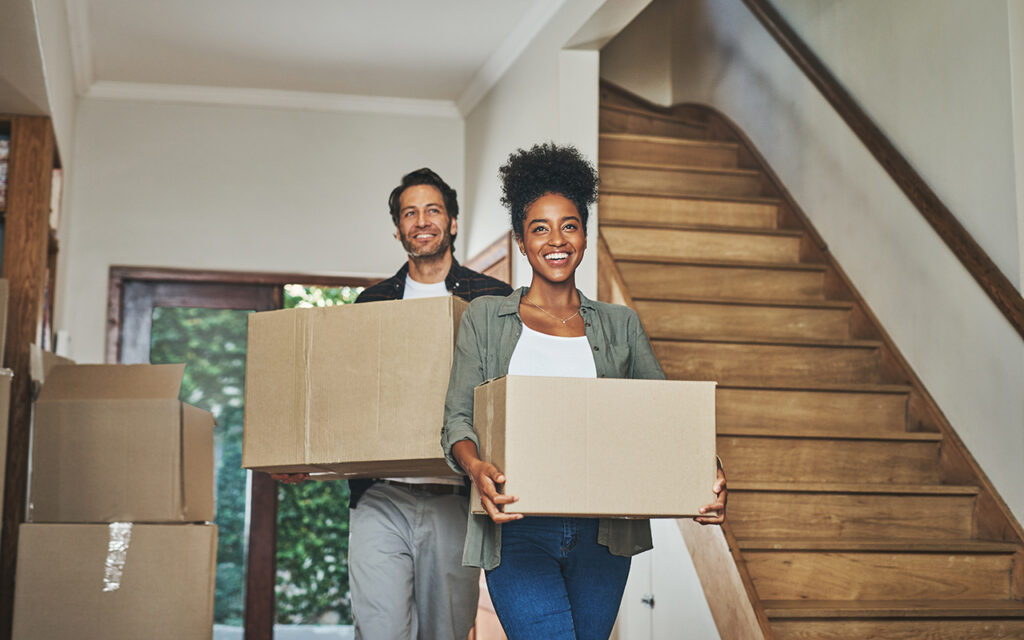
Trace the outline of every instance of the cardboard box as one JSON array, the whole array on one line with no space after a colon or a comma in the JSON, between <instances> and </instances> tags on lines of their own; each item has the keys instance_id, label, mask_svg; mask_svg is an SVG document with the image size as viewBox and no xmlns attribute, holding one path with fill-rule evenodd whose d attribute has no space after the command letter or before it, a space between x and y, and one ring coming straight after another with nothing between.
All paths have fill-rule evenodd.
<instances>
[{"instance_id":1,"label":"cardboard box","mask_svg":"<svg viewBox=\"0 0 1024 640\"><path fill-rule=\"evenodd\" d=\"M420 476L454 475L445 462L440 443L445 398L458 324L467 303L454 296L369 303L326 308L306 308L256 313L249 315L243 464L245 468L271 472L328 471L347 477Z\"/></svg>"},{"instance_id":2,"label":"cardboard box","mask_svg":"<svg viewBox=\"0 0 1024 640\"><path fill-rule=\"evenodd\" d=\"M6 334L8 318L9 286L7 279L0 279L0 367L4 366Z\"/></svg>"},{"instance_id":3,"label":"cardboard box","mask_svg":"<svg viewBox=\"0 0 1024 640\"><path fill-rule=\"evenodd\" d=\"M684 517L698 514L698 508L713 501L712 487L716 476L714 382L505 376L480 385L475 389L474 424L481 441L481 458L497 465L507 476L503 492L520 497L519 502L506 508L508 512L542 515L621 517ZM484 513L474 487L471 504L474 513Z\"/></svg>"},{"instance_id":4,"label":"cardboard box","mask_svg":"<svg viewBox=\"0 0 1024 640\"><path fill-rule=\"evenodd\" d=\"M34 640L68 638L79 640L210 640L213 630L217 533L216 525L147 525L121 523L109 525L93 524L24 524L20 527L12 637L16 640Z\"/></svg>"},{"instance_id":5,"label":"cardboard box","mask_svg":"<svg viewBox=\"0 0 1024 640\"><path fill-rule=\"evenodd\" d=\"M30 478L29 522L209 522L215 519L213 415L179 401L178 397L184 365L56 365L50 370L35 405Z\"/></svg>"},{"instance_id":6,"label":"cardboard box","mask_svg":"<svg viewBox=\"0 0 1024 640\"><path fill-rule=\"evenodd\" d=\"M0 504L4 495L6 468L6 452L8 436L8 431L10 407L10 401L13 372L7 369L0 369ZM0 534L2 534L2 522L0 522Z\"/></svg>"}]
</instances>

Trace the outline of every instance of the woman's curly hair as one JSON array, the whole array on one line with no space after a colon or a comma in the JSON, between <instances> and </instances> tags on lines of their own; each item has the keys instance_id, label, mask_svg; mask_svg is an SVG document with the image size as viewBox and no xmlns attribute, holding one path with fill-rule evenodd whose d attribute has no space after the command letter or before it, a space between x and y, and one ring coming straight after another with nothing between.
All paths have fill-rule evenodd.
<instances>
[{"instance_id":1,"label":"woman's curly hair","mask_svg":"<svg viewBox=\"0 0 1024 640\"><path fill-rule=\"evenodd\" d=\"M523 237L525 210L542 196L549 194L562 195L574 204L580 216L584 233L589 215L589 206L596 201L599 181L595 168L574 146L561 146L549 142L534 145L528 150L520 149L510 154L505 164L499 168L503 194L501 202L509 211L513 233L518 237Z\"/></svg>"}]
</instances>

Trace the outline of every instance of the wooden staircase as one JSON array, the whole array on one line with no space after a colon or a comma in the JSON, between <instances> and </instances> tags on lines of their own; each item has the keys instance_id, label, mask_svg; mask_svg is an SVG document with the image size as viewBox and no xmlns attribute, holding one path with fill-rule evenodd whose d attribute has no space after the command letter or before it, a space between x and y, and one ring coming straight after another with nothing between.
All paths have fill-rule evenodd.
<instances>
[{"instance_id":1,"label":"wooden staircase","mask_svg":"<svg viewBox=\"0 0 1024 640\"><path fill-rule=\"evenodd\" d=\"M662 109L608 84L602 86L600 155L600 262L602 299L618 298L637 309L669 379L718 380L718 447L729 477L729 510L725 532L766 637L779 639L930 638L1024 638L1024 533L790 196L743 134L713 109L689 105Z\"/></svg>"}]
</instances>

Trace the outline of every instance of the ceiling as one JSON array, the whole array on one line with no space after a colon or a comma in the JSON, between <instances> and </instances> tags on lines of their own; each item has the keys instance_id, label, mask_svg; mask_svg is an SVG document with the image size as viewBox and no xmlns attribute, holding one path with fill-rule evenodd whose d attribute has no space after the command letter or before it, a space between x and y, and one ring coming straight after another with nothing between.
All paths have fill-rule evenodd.
<instances>
[{"instance_id":1,"label":"ceiling","mask_svg":"<svg viewBox=\"0 0 1024 640\"><path fill-rule=\"evenodd\" d=\"M499 76L565 0L192 0L67 0L77 91L83 95L130 97L158 89L165 95L178 89L193 96L214 90L252 97L254 89L279 98L286 93L308 96L375 98L444 104L466 111L489 86L489 76Z\"/></svg>"}]
</instances>

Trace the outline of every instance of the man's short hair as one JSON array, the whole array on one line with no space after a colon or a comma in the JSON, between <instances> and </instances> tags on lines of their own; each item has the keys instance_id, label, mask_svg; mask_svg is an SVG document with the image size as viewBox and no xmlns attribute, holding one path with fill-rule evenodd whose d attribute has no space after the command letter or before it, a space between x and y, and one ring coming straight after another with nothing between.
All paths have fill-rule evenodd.
<instances>
[{"instance_id":1,"label":"man's short hair","mask_svg":"<svg viewBox=\"0 0 1024 640\"><path fill-rule=\"evenodd\" d=\"M389 198L389 204L390 214L395 226L399 226L400 202L401 194L409 187L420 185L427 185L435 187L441 193L446 211L450 218L458 218L458 210L457 193L441 177L429 168L422 168L402 176L401 184L393 189Z\"/></svg>"}]
</instances>

